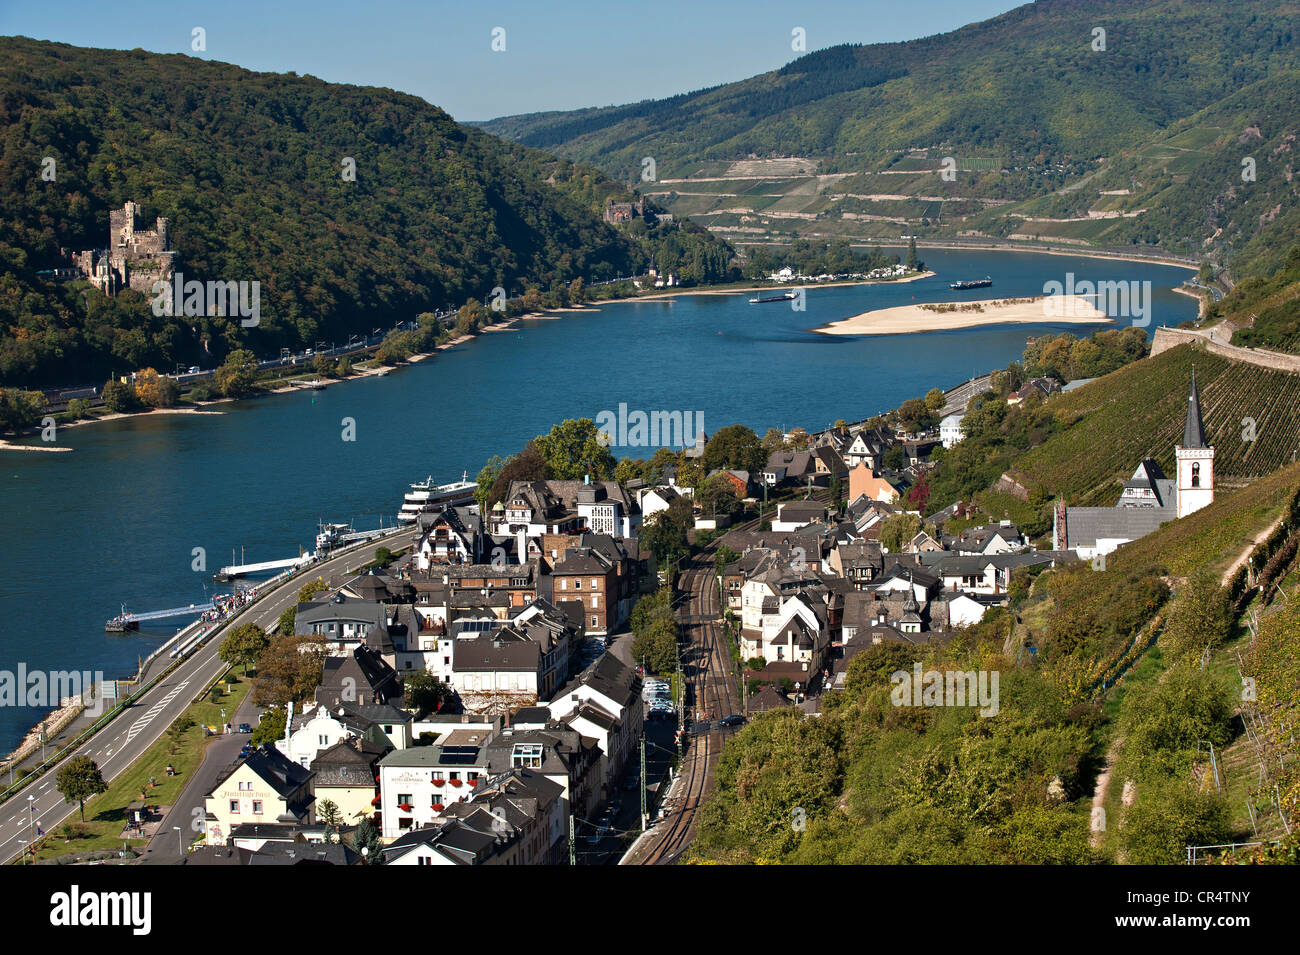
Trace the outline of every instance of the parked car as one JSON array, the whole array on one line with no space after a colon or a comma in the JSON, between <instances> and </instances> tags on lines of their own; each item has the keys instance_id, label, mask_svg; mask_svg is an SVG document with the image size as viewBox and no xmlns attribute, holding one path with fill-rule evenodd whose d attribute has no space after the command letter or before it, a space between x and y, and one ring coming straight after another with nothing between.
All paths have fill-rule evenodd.
<instances>
[{"instance_id":1,"label":"parked car","mask_svg":"<svg viewBox=\"0 0 1300 955\"><path fill-rule=\"evenodd\" d=\"M720 726L727 727L743 725L747 721L745 716L737 714L731 714L718 721Z\"/></svg>"}]
</instances>

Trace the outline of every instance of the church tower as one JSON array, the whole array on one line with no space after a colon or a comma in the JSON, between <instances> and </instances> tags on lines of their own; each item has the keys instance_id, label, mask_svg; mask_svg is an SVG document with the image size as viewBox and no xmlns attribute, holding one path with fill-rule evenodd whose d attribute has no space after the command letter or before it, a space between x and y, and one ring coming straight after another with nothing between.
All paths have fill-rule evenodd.
<instances>
[{"instance_id":1,"label":"church tower","mask_svg":"<svg viewBox=\"0 0 1300 955\"><path fill-rule=\"evenodd\" d=\"M1181 518L1212 503L1214 496L1213 447L1206 446L1198 393L1193 369L1192 382L1188 402L1183 440L1176 448L1177 482L1176 490L1177 516Z\"/></svg>"}]
</instances>

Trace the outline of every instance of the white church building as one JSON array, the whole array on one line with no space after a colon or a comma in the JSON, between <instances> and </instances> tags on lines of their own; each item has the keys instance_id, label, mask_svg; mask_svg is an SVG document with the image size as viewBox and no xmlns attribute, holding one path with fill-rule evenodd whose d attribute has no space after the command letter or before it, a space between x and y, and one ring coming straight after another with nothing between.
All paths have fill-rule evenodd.
<instances>
[{"instance_id":1,"label":"white church building","mask_svg":"<svg viewBox=\"0 0 1300 955\"><path fill-rule=\"evenodd\" d=\"M1153 458L1143 459L1125 485L1121 496L1115 507L1068 507L1058 501L1054 514L1053 530L1054 548L1058 550L1075 550L1082 559L1091 560L1156 530L1165 522L1188 515L1212 503L1214 498L1214 448L1206 443L1198 392L1193 371L1182 443L1175 448L1176 477L1167 479Z\"/></svg>"}]
</instances>

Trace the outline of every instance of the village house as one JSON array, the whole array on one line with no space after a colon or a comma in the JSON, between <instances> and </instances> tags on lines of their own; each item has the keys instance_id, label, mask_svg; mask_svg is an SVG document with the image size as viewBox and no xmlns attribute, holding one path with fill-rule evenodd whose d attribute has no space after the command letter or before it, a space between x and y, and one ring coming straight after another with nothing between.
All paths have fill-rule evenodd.
<instances>
[{"instance_id":1,"label":"village house","mask_svg":"<svg viewBox=\"0 0 1300 955\"><path fill-rule=\"evenodd\" d=\"M771 530L775 533L784 533L798 530L816 522L824 522L828 513L825 505L814 501L791 501L777 504L776 514L771 521Z\"/></svg>"},{"instance_id":2,"label":"village house","mask_svg":"<svg viewBox=\"0 0 1300 955\"><path fill-rule=\"evenodd\" d=\"M964 413L954 413L946 416L940 422L939 430L941 444L947 450L964 438L961 429L961 423L965 416Z\"/></svg>"},{"instance_id":3,"label":"village house","mask_svg":"<svg viewBox=\"0 0 1300 955\"><path fill-rule=\"evenodd\" d=\"M616 658L612 653L606 652L560 691L546 706L553 718L561 721L584 736L597 740L603 755L602 774L607 792L639 745L644 721L641 681L634 671Z\"/></svg>"},{"instance_id":4,"label":"village house","mask_svg":"<svg viewBox=\"0 0 1300 955\"><path fill-rule=\"evenodd\" d=\"M487 544L489 540L481 518L473 507L450 507L440 511L421 513L417 519L420 535L414 549L414 565L419 571L428 572L434 564L478 564L486 561L492 556ZM527 563L526 555L524 560L514 562ZM502 546L495 543L493 550Z\"/></svg>"},{"instance_id":5,"label":"village house","mask_svg":"<svg viewBox=\"0 0 1300 955\"><path fill-rule=\"evenodd\" d=\"M383 848L384 865L556 865L563 860L568 831L563 801L558 798L556 784L528 770L512 771L483 785L473 798L451 805L444 817L425 827L408 831Z\"/></svg>"},{"instance_id":6,"label":"village house","mask_svg":"<svg viewBox=\"0 0 1300 955\"><path fill-rule=\"evenodd\" d=\"M354 825L363 817L373 816L378 800L377 768L379 759L389 751L389 747L377 744L365 739L343 739L317 753L310 766L313 777L314 808L317 822L322 822L320 815L322 805L327 802L334 803L343 825Z\"/></svg>"},{"instance_id":7,"label":"village house","mask_svg":"<svg viewBox=\"0 0 1300 955\"><path fill-rule=\"evenodd\" d=\"M310 770L290 760L271 745L264 744L226 769L205 797L206 841L208 845L226 845L232 829L245 822L300 826L310 823L314 797L311 790L313 775Z\"/></svg>"},{"instance_id":8,"label":"village house","mask_svg":"<svg viewBox=\"0 0 1300 955\"><path fill-rule=\"evenodd\" d=\"M849 474L849 483L848 500L853 503L860 497L896 505L900 496L896 488L883 478L877 477L875 471L865 461L852 468Z\"/></svg>"},{"instance_id":9,"label":"village house","mask_svg":"<svg viewBox=\"0 0 1300 955\"><path fill-rule=\"evenodd\" d=\"M489 525L494 536L515 538L521 534L528 539L537 539L546 534L573 534L585 531L621 538L633 535L641 521L641 510L625 489L616 481L591 482L550 480L529 482L513 481L504 502L498 502L492 509Z\"/></svg>"},{"instance_id":10,"label":"village house","mask_svg":"<svg viewBox=\"0 0 1300 955\"><path fill-rule=\"evenodd\" d=\"M491 730L474 727L453 729L434 743L388 753L379 762L382 835L384 839L394 839L408 831L429 826L451 803L468 798L489 773L486 745L491 737Z\"/></svg>"}]
</instances>

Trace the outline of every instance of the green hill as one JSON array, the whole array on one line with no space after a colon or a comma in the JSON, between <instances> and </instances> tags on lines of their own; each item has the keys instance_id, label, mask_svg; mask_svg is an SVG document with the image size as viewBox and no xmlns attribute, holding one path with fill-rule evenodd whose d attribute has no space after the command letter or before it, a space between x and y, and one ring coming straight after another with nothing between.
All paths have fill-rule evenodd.
<instances>
[{"instance_id":1,"label":"green hill","mask_svg":"<svg viewBox=\"0 0 1300 955\"><path fill-rule=\"evenodd\" d=\"M499 284L515 295L528 283L544 290L572 280L614 277L645 265L662 244L686 249L682 257L724 268L729 252L723 244L688 227L637 233L610 227L599 218L604 200L627 192L595 171L464 127L424 100L390 90L328 84L311 77L250 72L227 64L174 55L87 49L20 38L1 38L0 48L0 384L102 381L109 371L213 362L240 345L262 356L407 320L420 312L485 297ZM82 295L85 285L49 283L36 273L69 265L60 252L106 246L109 212L130 199L140 204L147 219L168 217L181 271L189 278L261 281L262 323L252 330L218 317L179 321L153 317L142 294ZM45 156L55 160L56 181L41 178ZM346 158L355 159L355 182L342 178Z\"/></svg>"},{"instance_id":2,"label":"green hill","mask_svg":"<svg viewBox=\"0 0 1300 955\"><path fill-rule=\"evenodd\" d=\"M1222 329L1232 331L1231 344L1300 353L1300 247L1293 247L1283 268L1268 276L1253 276L1238 284L1231 293L1207 311L1206 323L1218 323Z\"/></svg>"},{"instance_id":3,"label":"green hill","mask_svg":"<svg viewBox=\"0 0 1300 955\"><path fill-rule=\"evenodd\" d=\"M966 233L1100 245L1156 245L1194 255L1209 251L1267 267L1277 264L1269 239L1295 229L1297 179L1287 175L1295 133L1300 35L1294 28L1298 6L1257 0L1207 5L1176 0L1043 0L946 34L901 43L837 46L808 54L768 74L667 99L567 112L501 117L481 125L497 135L598 165L620 181L639 177L643 156L655 157L660 182L647 190L670 208L721 232L759 242L803 233L896 240L900 230L924 236ZM1257 181L1243 190L1240 162L1246 154L1258 159ZM953 157L958 173L951 182L938 175L944 157ZM1092 48L1096 28L1105 29L1105 50Z\"/></svg>"}]
</instances>

